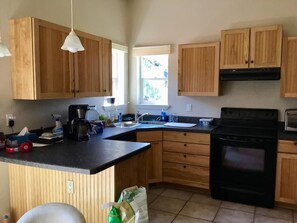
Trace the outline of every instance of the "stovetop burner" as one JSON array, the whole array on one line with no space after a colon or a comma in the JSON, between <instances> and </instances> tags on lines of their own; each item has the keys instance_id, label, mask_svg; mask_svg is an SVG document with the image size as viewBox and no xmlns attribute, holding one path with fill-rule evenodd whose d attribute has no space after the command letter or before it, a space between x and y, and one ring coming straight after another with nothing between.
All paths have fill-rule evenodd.
<instances>
[{"instance_id":1,"label":"stovetop burner","mask_svg":"<svg viewBox=\"0 0 297 223\"><path fill-rule=\"evenodd\" d=\"M277 138L277 133L278 111L275 109L261 109L239 108L228 108L226 107L221 109L221 120L218 127L213 130L212 134L220 134L236 136L247 136L254 137L273 138Z\"/></svg>"}]
</instances>

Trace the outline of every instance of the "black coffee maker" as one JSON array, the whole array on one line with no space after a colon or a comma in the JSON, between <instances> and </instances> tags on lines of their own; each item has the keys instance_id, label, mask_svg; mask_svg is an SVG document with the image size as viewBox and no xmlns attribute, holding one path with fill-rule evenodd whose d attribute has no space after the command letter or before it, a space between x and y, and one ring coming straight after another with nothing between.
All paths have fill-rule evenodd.
<instances>
[{"instance_id":1,"label":"black coffee maker","mask_svg":"<svg viewBox=\"0 0 297 223\"><path fill-rule=\"evenodd\" d=\"M86 141L90 139L89 131L91 127L90 123L85 119L85 116L89 106L86 104L81 104L79 105L70 105L68 109L68 132L69 137L78 141Z\"/></svg>"}]
</instances>

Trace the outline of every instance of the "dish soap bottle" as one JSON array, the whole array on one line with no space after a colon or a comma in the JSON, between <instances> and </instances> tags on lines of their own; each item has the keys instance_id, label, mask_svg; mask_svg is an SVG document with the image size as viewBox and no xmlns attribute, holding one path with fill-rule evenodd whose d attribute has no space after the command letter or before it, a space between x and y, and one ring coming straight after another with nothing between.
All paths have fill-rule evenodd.
<instances>
[{"instance_id":1,"label":"dish soap bottle","mask_svg":"<svg viewBox=\"0 0 297 223\"><path fill-rule=\"evenodd\" d=\"M61 115L57 114L52 114L52 118L55 119L55 123L56 125L52 131L54 136L58 137L63 138L63 127L61 121L60 122Z\"/></svg>"},{"instance_id":2,"label":"dish soap bottle","mask_svg":"<svg viewBox=\"0 0 297 223\"><path fill-rule=\"evenodd\" d=\"M161 121L165 122L166 120L166 111L165 113L164 109L162 109L161 114Z\"/></svg>"}]
</instances>

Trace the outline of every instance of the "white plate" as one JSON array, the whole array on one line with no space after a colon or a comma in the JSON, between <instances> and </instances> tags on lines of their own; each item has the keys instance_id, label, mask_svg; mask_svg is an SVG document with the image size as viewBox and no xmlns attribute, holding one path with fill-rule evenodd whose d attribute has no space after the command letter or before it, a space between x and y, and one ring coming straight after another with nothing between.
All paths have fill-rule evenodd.
<instances>
[{"instance_id":1,"label":"white plate","mask_svg":"<svg viewBox=\"0 0 297 223\"><path fill-rule=\"evenodd\" d=\"M169 123L165 123L164 126L177 127L184 127L188 128L196 126L198 124L192 123L187 123L173 122L167 122Z\"/></svg>"}]
</instances>

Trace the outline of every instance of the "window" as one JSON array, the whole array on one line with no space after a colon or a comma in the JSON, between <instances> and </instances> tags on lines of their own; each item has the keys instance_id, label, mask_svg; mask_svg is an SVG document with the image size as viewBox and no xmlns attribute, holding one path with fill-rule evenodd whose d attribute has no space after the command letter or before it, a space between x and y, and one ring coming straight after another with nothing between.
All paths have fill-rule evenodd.
<instances>
[{"instance_id":1,"label":"window","mask_svg":"<svg viewBox=\"0 0 297 223\"><path fill-rule=\"evenodd\" d=\"M165 46L145 47L137 47L133 49L134 53L134 56L137 56L137 67L139 80L138 91L138 103L144 105L168 105L168 56L170 52L170 45Z\"/></svg>"},{"instance_id":2,"label":"window","mask_svg":"<svg viewBox=\"0 0 297 223\"><path fill-rule=\"evenodd\" d=\"M127 48L123 46L116 44L113 43L112 52L112 90L113 94L112 95L115 99L115 104L118 105L123 105L125 102L125 93L126 95L125 88L125 78L127 71Z\"/></svg>"},{"instance_id":3,"label":"window","mask_svg":"<svg viewBox=\"0 0 297 223\"><path fill-rule=\"evenodd\" d=\"M148 56L139 56L140 87L139 91L140 95L140 104L164 105L168 105L168 55L150 55Z\"/></svg>"}]
</instances>

